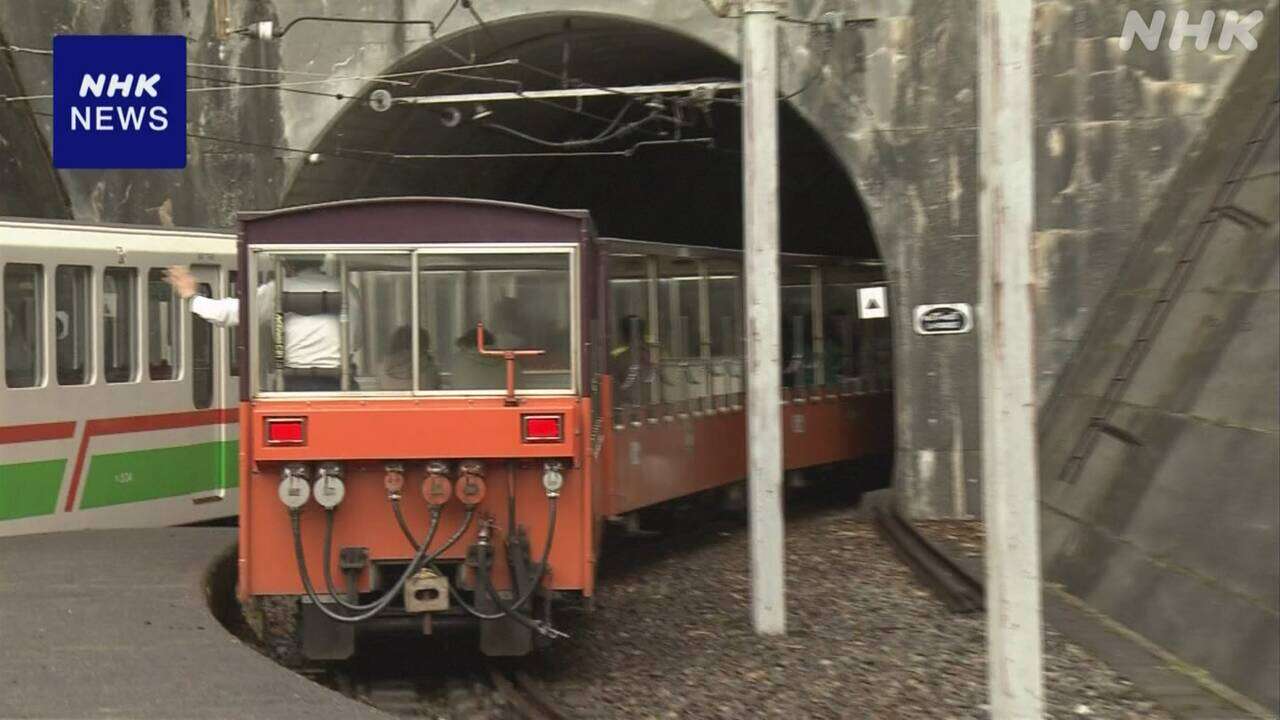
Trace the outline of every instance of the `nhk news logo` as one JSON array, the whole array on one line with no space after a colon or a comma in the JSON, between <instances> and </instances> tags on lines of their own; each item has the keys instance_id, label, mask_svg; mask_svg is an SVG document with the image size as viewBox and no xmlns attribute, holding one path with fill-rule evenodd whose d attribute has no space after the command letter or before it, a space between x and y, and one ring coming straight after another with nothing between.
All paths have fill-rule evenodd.
<instances>
[{"instance_id":1,"label":"nhk news logo","mask_svg":"<svg viewBox=\"0 0 1280 720\"><path fill-rule=\"evenodd\" d=\"M131 168L183 168L186 164L186 39L182 36L80 36L64 35L53 38L54 87L54 130L53 157L55 167L106 169Z\"/></svg>"},{"instance_id":2,"label":"nhk news logo","mask_svg":"<svg viewBox=\"0 0 1280 720\"><path fill-rule=\"evenodd\" d=\"M1198 22L1191 22L1191 13L1181 9L1174 16L1168 32L1168 48L1174 51L1180 51L1185 38L1194 38L1196 50L1207 51L1216 25L1218 29L1218 49L1225 52L1237 43L1250 51L1257 49L1257 41L1252 32L1264 19L1264 13L1259 9L1243 15L1233 10L1217 13L1212 10L1204 10ZM1133 46L1136 37L1150 51L1157 50L1161 42L1168 15L1162 10L1156 10L1150 14L1150 22L1138 10L1129 10L1125 17L1119 40L1120 50L1128 52Z\"/></svg>"}]
</instances>

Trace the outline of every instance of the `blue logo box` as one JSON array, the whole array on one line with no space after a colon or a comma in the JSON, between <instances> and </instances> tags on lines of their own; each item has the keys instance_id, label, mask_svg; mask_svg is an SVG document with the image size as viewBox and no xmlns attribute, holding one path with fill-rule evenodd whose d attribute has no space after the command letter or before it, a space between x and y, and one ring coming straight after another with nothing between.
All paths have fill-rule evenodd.
<instances>
[{"instance_id":1,"label":"blue logo box","mask_svg":"<svg viewBox=\"0 0 1280 720\"><path fill-rule=\"evenodd\" d=\"M186 167L186 37L162 35L117 36L109 35L60 35L53 38L53 82L54 106L53 161L56 168L105 169L144 168L178 169Z\"/></svg>"}]
</instances>

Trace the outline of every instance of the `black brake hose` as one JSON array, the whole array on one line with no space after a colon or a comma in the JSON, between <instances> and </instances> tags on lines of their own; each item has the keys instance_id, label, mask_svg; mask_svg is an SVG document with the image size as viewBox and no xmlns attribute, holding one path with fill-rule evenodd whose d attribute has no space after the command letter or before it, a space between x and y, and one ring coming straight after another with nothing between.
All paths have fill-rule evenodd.
<instances>
[{"instance_id":1,"label":"black brake hose","mask_svg":"<svg viewBox=\"0 0 1280 720\"><path fill-rule=\"evenodd\" d=\"M408 525L408 521L404 519L404 512L399 505L399 497L388 498L392 504L392 514L396 516L396 523L401 528L401 532L415 552L419 546L417 543L417 538L413 537L413 532ZM430 511L438 512L437 506L433 506Z\"/></svg>"},{"instance_id":2,"label":"black brake hose","mask_svg":"<svg viewBox=\"0 0 1280 720\"><path fill-rule=\"evenodd\" d=\"M557 498L551 497L549 501L548 533L538 571L528 591L509 606L498 605L502 609L496 613L487 613L470 604L460 593L453 582L447 583L448 590L453 600L469 614L481 620L498 620L504 618L511 612L516 612L529 601L544 577L554 536L557 506ZM418 544L410 529L397 500L392 499L393 512L405 538L417 550ZM475 510L469 509L463 525L435 555L452 546L470 524ZM426 563L438 575L445 576L444 571L431 560ZM537 632L544 632L540 627Z\"/></svg>"},{"instance_id":3,"label":"black brake hose","mask_svg":"<svg viewBox=\"0 0 1280 720\"><path fill-rule=\"evenodd\" d=\"M390 503L396 520L404 536L415 551L419 548L419 544L408 524L405 518L398 498L392 497Z\"/></svg>"},{"instance_id":4,"label":"black brake hose","mask_svg":"<svg viewBox=\"0 0 1280 720\"><path fill-rule=\"evenodd\" d=\"M433 560L456 543L469 527L474 515L474 508L467 508L462 525L446 540L444 545L431 555L425 565L429 565L439 574L438 568L434 566ZM398 501L399 500L391 500L393 512L403 534L414 550L418 550L420 546L408 525Z\"/></svg>"},{"instance_id":5,"label":"black brake hose","mask_svg":"<svg viewBox=\"0 0 1280 720\"><path fill-rule=\"evenodd\" d=\"M548 500L549 507L548 520L548 532L538 569L527 592L512 604L512 609L519 609L529 600L536 591L542 580L549 563L549 557L554 536L557 513L558 498L551 496Z\"/></svg>"},{"instance_id":6,"label":"black brake hose","mask_svg":"<svg viewBox=\"0 0 1280 720\"><path fill-rule=\"evenodd\" d=\"M351 602L344 599L335 589L331 566L334 513L333 509L327 509L323 548L323 574L326 588L330 596L337 604L346 609L355 612L362 612L379 605L384 600L383 596L368 603ZM427 536L425 544L430 545L438 529L440 514L439 509L433 508L431 513ZM420 548L415 544L415 551Z\"/></svg>"},{"instance_id":7,"label":"black brake hose","mask_svg":"<svg viewBox=\"0 0 1280 720\"><path fill-rule=\"evenodd\" d=\"M557 498L553 497L549 499L548 533L538 571L528 590L514 602L509 605L499 602L500 613L484 613L466 601L455 588L453 583L449 583L449 591L454 600L470 614L480 619L487 620L498 620L513 612L518 613L519 608L526 604L536 591L544 576L549 560L549 556L554 536L557 504ZM477 575L484 578L484 584L488 585L488 570L479 570ZM441 574L438 567L431 563L432 569Z\"/></svg>"},{"instance_id":8,"label":"black brake hose","mask_svg":"<svg viewBox=\"0 0 1280 720\"><path fill-rule=\"evenodd\" d=\"M301 580L308 597L323 614L335 621L345 623L359 623L374 617L387 607L395 595L399 593L407 579L420 567L431 559L427 557L427 544L421 546L409 566L393 586L376 605L369 610L353 616L334 612L325 606L316 593L307 568L300 527L300 512L296 509L290 509L290 515L296 560Z\"/></svg>"},{"instance_id":9,"label":"black brake hose","mask_svg":"<svg viewBox=\"0 0 1280 720\"><path fill-rule=\"evenodd\" d=\"M509 616L532 631L548 637L567 637L567 635L542 622L534 620L520 611L515 607L507 604L491 583L489 575L491 567L488 563L490 557L487 549L480 553L477 582L499 608L504 616Z\"/></svg>"}]
</instances>

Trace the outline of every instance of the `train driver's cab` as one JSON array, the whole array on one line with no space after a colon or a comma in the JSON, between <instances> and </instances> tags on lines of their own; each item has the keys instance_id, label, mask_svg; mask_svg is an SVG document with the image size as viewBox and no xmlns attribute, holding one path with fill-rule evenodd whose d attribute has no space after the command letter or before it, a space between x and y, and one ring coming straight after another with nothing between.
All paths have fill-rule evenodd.
<instances>
[{"instance_id":1,"label":"train driver's cab","mask_svg":"<svg viewBox=\"0 0 1280 720\"><path fill-rule=\"evenodd\" d=\"M513 381L515 394L570 395L577 392L579 332L575 326L578 249L576 245L530 244L438 245L370 251L367 246L324 247L322 252L299 249L251 249L250 264L257 287L246 316L256 317L249 339L256 364L253 393L257 396L304 393L379 395L503 395L507 392L506 350L539 350L516 358Z\"/></svg>"}]
</instances>

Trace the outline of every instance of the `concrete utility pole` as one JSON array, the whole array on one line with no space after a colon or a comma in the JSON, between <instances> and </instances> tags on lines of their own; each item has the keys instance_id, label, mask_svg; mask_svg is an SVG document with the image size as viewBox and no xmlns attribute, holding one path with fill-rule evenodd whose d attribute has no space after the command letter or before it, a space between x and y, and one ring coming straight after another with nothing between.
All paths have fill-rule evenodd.
<instances>
[{"instance_id":1,"label":"concrete utility pole","mask_svg":"<svg viewBox=\"0 0 1280 720\"><path fill-rule=\"evenodd\" d=\"M1034 205L1032 54L1032 0L981 0L979 85L980 223L980 327L982 375L983 488L986 529L986 588L989 696L992 715L996 720L1024 720L1043 716L1041 601L1034 350L1032 252Z\"/></svg>"},{"instance_id":2,"label":"concrete utility pole","mask_svg":"<svg viewBox=\"0 0 1280 720\"><path fill-rule=\"evenodd\" d=\"M744 0L742 18L743 142L745 285L746 327L748 480L752 577L753 624L758 634L772 635L785 633L784 534L782 487L781 393L778 175L779 171L777 121L778 109L777 0Z\"/></svg>"}]
</instances>

